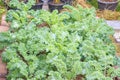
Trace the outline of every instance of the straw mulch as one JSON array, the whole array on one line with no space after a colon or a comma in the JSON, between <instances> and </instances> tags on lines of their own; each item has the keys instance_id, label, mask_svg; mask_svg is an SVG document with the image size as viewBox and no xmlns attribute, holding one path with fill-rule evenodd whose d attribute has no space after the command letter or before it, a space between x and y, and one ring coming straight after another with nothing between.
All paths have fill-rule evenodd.
<instances>
[{"instance_id":1,"label":"straw mulch","mask_svg":"<svg viewBox=\"0 0 120 80\"><path fill-rule=\"evenodd\" d=\"M91 5L86 2L86 0L74 0L73 2L73 6L76 6L78 4L85 8L88 8L93 7Z\"/></svg>"},{"instance_id":2,"label":"straw mulch","mask_svg":"<svg viewBox=\"0 0 120 80\"><path fill-rule=\"evenodd\" d=\"M120 12L108 10L102 10L104 11L97 10L97 11L96 15L101 18L103 18L107 20L120 20Z\"/></svg>"}]
</instances>

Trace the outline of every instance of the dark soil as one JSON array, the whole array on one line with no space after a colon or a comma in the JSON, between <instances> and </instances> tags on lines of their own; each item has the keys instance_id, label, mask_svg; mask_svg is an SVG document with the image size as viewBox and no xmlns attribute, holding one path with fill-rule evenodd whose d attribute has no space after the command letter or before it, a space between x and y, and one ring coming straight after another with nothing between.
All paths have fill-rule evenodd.
<instances>
[{"instance_id":1,"label":"dark soil","mask_svg":"<svg viewBox=\"0 0 120 80\"><path fill-rule=\"evenodd\" d=\"M85 76L79 75L78 74L75 80L83 80L83 77Z\"/></svg>"},{"instance_id":2,"label":"dark soil","mask_svg":"<svg viewBox=\"0 0 120 80\"><path fill-rule=\"evenodd\" d=\"M49 25L45 22L42 23L38 25L36 26L40 28L43 27L49 27Z\"/></svg>"},{"instance_id":3,"label":"dark soil","mask_svg":"<svg viewBox=\"0 0 120 80\"><path fill-rule=\"evenodd\" d=\"M4 51L2 50L0 50L0 55L1 57L1 53Z\"/></svg>"}]
</instances>

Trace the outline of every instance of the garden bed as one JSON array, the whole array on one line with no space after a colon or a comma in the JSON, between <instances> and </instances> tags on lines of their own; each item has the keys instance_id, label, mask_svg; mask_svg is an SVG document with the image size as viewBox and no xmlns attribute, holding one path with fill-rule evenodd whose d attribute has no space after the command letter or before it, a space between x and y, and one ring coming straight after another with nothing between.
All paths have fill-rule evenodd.
<instances>
[{"instance_id":1,"label":"garden bed","mask_svg":"<svg viewBox=\"0 0 120 80\"><path fill-rule=\"evenodd\" d=\"M109 36L111 36L114 34L114 30L112 28L107 25L105 21L101 19L97 19L95 13L95 9L87 9L80 7L82 6L77 6L77 8L75 8L71 6L66 6L64 7L70 11L70 12L65 11L65 12L60 13L56 10L51 13L47 11L43 10L40 10L36 11L30 10L32 3L33 2L28 2L29 4L30 5L26 4L23 5L19 4L18 10L9 10L7 13L6 20L11 23L8 31L0 33L0 43L1 43L0 47L5 48L4 52L3 50L2 57L3 61L7 63L7 67L8 71L7 78L9 80L18 80L16 79L25 80L65 80L63 79L70 80L76 80L74 79L80 80L82 76L82 78L88 80L113 80L113 78L118 77L120 76L120 68L114 68L114 66L118 66L118 57L116 57L116 52L115 47L111 40Z\"/></svg>"}]
</instances>

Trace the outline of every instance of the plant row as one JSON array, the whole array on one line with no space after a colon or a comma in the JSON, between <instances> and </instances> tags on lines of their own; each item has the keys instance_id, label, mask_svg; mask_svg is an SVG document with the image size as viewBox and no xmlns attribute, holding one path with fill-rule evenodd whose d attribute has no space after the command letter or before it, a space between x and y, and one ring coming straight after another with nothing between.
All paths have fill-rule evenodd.
<instances>
[{"instance_id":1,"label":"plant row","mask_svg":"<svg viewBox=\"0 0 120 80\"><path fill-rule=\"evenodd\" d=\"M7 12L7 16L6 20L11 24L10 27L9 31L7 32L0 33L0 45L1 49L5 48L4 49L2 56L3 61L7 63L7 67L8 71L7 80L75 80L77 76L79 76L84 80L113 80L114 77L119 77L120 75L120 69L115 69L113 66L117 65L117 59L118 59L115 55L116 51L114 46L111 40L110 41L110 36L114 33L113 29L106 24L103 19L96 19L95 14L95 9L85 9L78 5L78 7L76 8L67 5L63 7L67 9L68 9L69 12L64 12L60 13L56 10L51 13L47 11L43 10L39 10L35 11L30 9L34 1L32 0L27 3L28 4L20 3L15 6L20 10L10 10Z\"/></svg>"}]
</instances>

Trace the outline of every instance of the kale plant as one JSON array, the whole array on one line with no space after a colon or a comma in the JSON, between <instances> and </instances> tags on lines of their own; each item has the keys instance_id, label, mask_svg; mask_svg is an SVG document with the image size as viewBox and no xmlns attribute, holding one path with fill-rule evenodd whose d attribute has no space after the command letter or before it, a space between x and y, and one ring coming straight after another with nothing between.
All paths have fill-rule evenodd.
<instances>
[{"instance_id":1,"label":"kale plant","mask_svg":"<svg viewBox=\"0 0 120 80\"><path fill-rule=\"evenodd\" d=\"M68 9L70 12L64 12L60 13L56 10L51 13L47 11L41 10L36 11L30 10L19 10L11 11L13 10L8 11L7 17L7 21L11 22L10 30L8 32L0 33L0 42L1 44L6 42L8 44L4 46L5 49L2 55L2 57L3 61L7 63L7 67L8 71L7 80L75 80L78 75L82 76L82 80L111 80L115 77L120 75L120 69L114 69L115 61L116 60L115 53L116 53L115 48L112 42L109 37L114 33L113 29L106 24L104 20L100 19L96 19L95 14L95 9L85 9L80 6L76 8L69 6L63 6Z\"/></svg>"}]
</instances>

